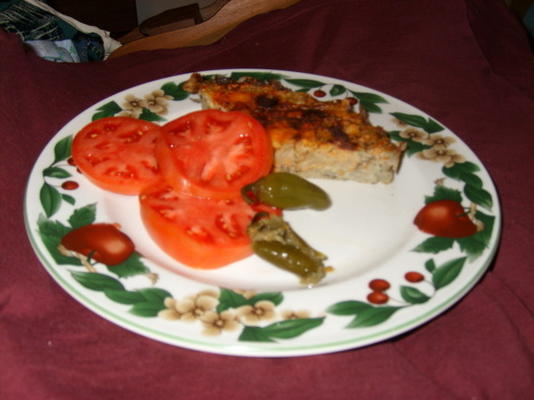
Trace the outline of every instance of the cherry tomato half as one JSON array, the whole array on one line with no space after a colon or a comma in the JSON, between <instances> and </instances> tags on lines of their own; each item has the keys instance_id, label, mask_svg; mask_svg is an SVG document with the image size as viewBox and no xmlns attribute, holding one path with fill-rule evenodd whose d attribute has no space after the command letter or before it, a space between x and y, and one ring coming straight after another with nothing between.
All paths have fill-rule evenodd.
<instances>
[{"instance_id":1,"label":"cherry tomato half","mask_svg":"<svg viewBox=\"0 0 534 400\"><path fill-rule=\"evenodd\" d=\"M142 221L153 240L164 251L172 257L182 263L191 267L207 269L218 268L246 257L252 254L251 242L246 231L248 225L255 214L254 210L239 197L232 199L212 199L198 197L175 191L165 183L161 182L144 190L139 196Z\"/></svg>"},{"instance_id":2,"label":"cherry tomato half","mask_svg":"<svg viewBox=\"0 0 534 400\"><path fill-rule=\"evenodd\" d=\"M104 189L117 193L130 195L139 193L141 189L159 180L159 174L154 152L155 143L160 136L161 129L159 125L146 121L128 117L108 117L92 121L75 135L72 145L72 157L76 165L86 177L96 185Z\"/></svg>"},{"instance_id":3,"label":"cherry tomato half","mask_svg":"<svg viewBox=\"0 0 534 400\"><path fill-rule=\"evenodd\" d=\"M176 190L198 196L225 199L237 197L241 188L267 174L272 168L273 152L270 138L260 123L253 118L241 112L227 112L215 110L201 110L185 115L162 126L162 140L157 144L155 152L161 173L166 182Z\"/></svg>"}]
</instances>

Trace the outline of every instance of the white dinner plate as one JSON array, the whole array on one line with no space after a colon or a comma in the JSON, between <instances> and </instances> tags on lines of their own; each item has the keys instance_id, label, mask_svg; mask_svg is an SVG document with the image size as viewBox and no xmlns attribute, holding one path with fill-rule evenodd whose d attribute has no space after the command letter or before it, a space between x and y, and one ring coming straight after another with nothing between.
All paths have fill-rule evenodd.
<instances>
[{"instance_id":1,"label":"white dinner plate","mask_svg":"<svg viewBox=\"0 0 534 400\"><path fill-rule=\"evenodd\" d=\"M386 129L394 141L406 143L407 149L401 168L393 183L372 185L345 181L313 180L331 196L332 206L325 211L303 210L285 212L285 217L296 231L311 245L328 256L327 264L334 268L317 287L307 288L300 285L297 277L253 256L217 270L198 270L180 264L161 251L146 232L140 219L136 197L112 194L95 187L69 163L71 138L92 119L115 115L130 115L162 123L201 108L197 97L183 91L181 84L189 78L189 74L174 76L136 86L105 99L79 114L59 131L46 146L37 160L28 181L25 199L25 223L29 238L39 260L61 287L82 304L102 317L126 329L162 342L195 350L241 356L296 356L326 353L370 345L412 330L442 313L468 293L486 271L498 246L501 219L498 197L490 176L476 155L452 132L424 112L388 95L357 84L327 77L289 71L237 70L220 70L202 72L237 77L245 73L262 78L278 78L284 86L310 93L322 100L354 97L369 113L371 122ZM118 223L135 244L137 250L122 266L110 267L96 263L92 272L72 258L61 255L56 248L63 235L74 228L95 222ZM424 233L414 225L414 217L425 204L439 200L454 200L472 213L482 230L465 238L446 238ZM372 282L378 278L390 287L370 297Z\"/></svg>"}]
</instances>

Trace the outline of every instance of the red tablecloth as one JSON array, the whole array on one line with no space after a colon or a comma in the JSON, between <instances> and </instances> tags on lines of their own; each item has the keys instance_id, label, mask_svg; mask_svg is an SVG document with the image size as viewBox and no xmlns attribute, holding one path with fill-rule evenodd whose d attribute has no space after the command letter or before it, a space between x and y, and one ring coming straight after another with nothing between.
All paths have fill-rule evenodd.
<instances>
[{"instance_id":1,"label":"red tablecloth","mask_svg":"<svg viewBox=\"0 0 534 400\"><path fill-rule=\"evenodd\" d=\"M0 210L2 233L0 283L0 399L50 399L251 399L480 399L517 400L534 398L534 289L534 226L532 156L534 149L534 59L521 26L500 0L394 1L305 0L291 8L259 16L243 24L213 46L138 53L103 62L87 64L52 64L24 51L17 37L0 33L0 115L2 204ZM22 208L24 191L29 172L42 148L63 125L90 105L118 91L157 78L199 70L240 67L285 69L321 74L351 81L391 94L425 111L454 131L477 153L494 179L502 200L503 228L501 246L492 265L479 284L452 309L426 325L393 340L355 350L317 356L276 359L246 358L202 353L159 343L115 326L78 304L53 281L34 254L25 233Z\"/></svg>"}]
</instances>

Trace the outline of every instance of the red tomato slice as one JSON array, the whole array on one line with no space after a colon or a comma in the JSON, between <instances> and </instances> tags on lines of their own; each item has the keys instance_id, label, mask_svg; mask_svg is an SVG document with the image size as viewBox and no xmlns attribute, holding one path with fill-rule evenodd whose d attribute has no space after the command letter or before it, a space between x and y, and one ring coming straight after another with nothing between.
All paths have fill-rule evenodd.
<instances>
[{"instance_id":1,"label":"red tomato slice","mask_svg":"<svg viewBox=\"0 0 534 400\"><path fill-rule=\"evenodd\" d=\"M199 196L223 199L237 197L241 188L267 174L272 169L273 153L270 138L260 123L253 118L241 112L227 112L215 110L202 110L185 115L164 125L162 129L162 139L156 147L155 154L163 177L175 190Z\"/></svg>"},{"instance_id":2,"label":"red tomato slice","mask_svg":"<svg viewBox=\"0 0 534 400\"><path fill-rule=\"evenodd\" d=\"M140 195L141 218L148 232L157 245L164 251L179 262L195 268L210 269L221 267L244 258L252 254L251 242L246 231L247 227L256 212L240 198L228 199L213 199L197 197L175 191L165 183L161 182L146 189Z\"/></svg>"},{"instance_id":3,"label":"red tomato slice","mask_svg":"<svg viewBox=\"0 0 534 400\"><path fill-rule=\"evenodd\" d=\"M76 134L72 144L72 156L76 165L88 179L101 188L117 193L130 195L137 194L145 187L161 179L154 153L155 144L161 133L161 127L151 122L128 117L108 117L93 121Z\"/></svg>"}]
</instances>

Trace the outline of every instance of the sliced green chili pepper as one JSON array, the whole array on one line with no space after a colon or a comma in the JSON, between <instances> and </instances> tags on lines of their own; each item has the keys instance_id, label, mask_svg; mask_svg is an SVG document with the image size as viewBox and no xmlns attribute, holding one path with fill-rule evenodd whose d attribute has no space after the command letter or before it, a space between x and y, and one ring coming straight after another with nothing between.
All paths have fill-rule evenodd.
<instances>
[{"instance_id":1,"label":"sliced green chili pepper","mask_svg":"<svg viewBox=\"0 0 534 400\"><path fill-rule=\"evenodd\" d=\"M253 242L252 247L255 253L262 258L278 267L293 273L300 277L302 283L309 286L313 286L322 280L326 273L326 268L323 263L326 258L326 256L313 248L308 244L292 229L288 223L278 216L265 213L258 213L248 228L248 233Z\"/></svg>"},{"instance_id":2,"label":"sliced green chili pepper","mask_svg":"<svg viewBox=\"0 0 534 400\"><path fill-rule=\"evenodd\" d=\"M301 279L301 283L307 285L316 285L325 275L325 269L321 261L310 257L295 247L275 241L255 241L253 244L253 249L256 254L267 261L283 269L298 275Z\"/></svg>"},{"instance_id":3,"label":"sliced green chili pepper","mask_svg":"<svg viewBox=\"0 0 534 400\"><path fill-rule=\"evenodd\" d=\"M291 173L281 172L276 172L268 175L251 184L244 186L242 190L242 194L244 198L249 204L254 203L262 203L284 209L310 208L320 210L326 209L331 205L331 201L327 193L318 186L299 176Z\"/></svg>"}]
</instances>

